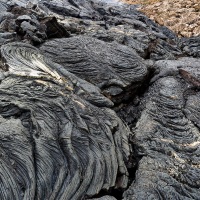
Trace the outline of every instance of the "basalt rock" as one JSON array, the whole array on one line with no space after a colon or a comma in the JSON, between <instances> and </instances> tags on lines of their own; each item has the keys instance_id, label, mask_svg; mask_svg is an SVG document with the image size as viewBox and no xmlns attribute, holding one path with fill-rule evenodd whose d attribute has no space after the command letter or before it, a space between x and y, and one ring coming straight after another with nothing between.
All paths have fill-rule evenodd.
<instances>
[{"instance_id":1,"label":"basalt rock","mask_svg":"<svg viewBox=\"0 0 200 200\"><path fill-rule=\"evenodd\" d=\"M99 40L93 38L85 37L71 37L73 38L60 39L56 39L46 43L40 48L48 58L50 58L55 62L61 64L67 70L81 78L99 87L104 94L114 100L113 101L118 103L129 98L127 95L124 95L127 90L137 90L141 85L148 73L146 65L143 61L132 49L122 45L115 43L109 44Z\"/></svg>"},{"instance_id":2,"label":"basalt rock","mask_svg":"<svg viewBox=\"0 0 200 200\"><path fill-rule=\"evenodd\" d=\"M40 200L119 199L129 200L140 199L199 199L200 141L200 79L198 43L199 38L178 39L172 31L158 25L136 10L136 6L124 4L113 0L106 1L100 0L36 0L32 1L24 0L1 0L0 5L0 153L0 199L5 200L15 199L20 200L36 199Z\"/></svg>"},{"instance_id":3,"label":"basalt rock","mask_svg":"<svg viewBox=\"0 0 200 200\"><path fill-rule=\"evenodd\" d=\"M197 37L185 38L181 39L180 47L182 48L184 53L189 56L198 57L199 59L200 55L200 38L199 36Z\"/></svg>"},{"instance_id":4,"label":"basalt rock","mask_svg":"<svg viewBox=\"0 0 200 200\"><path fill-rule=\"evenodd\" d=\"M125 164L128 160L130 152L128 142L129 130L122 122L113 111L105 107L97 107L89 102L94 90L90 84L86 82L81 82L76 76L64 71L60 72L61 66L56 65L41 55L39 51L30 45L26 45L22 43L12 43L1 47L1 56L8 68L8 72L4 72L4 79L2 79L0 88L1 98L0 112L1 114L1 147L2 155L1 159L2 163L1 168L1 191L0 195L2 199L78 199L83 196L92 196L98 193L102 189L108 189L115 186L119 188L127 188L128 174ZM109 104L109 100L102 96L97 94L96 101L102 106ZM83 95L87 92L86 96Z\"/></svg>"},{"instance_id":5,"label":"basalt rock","mask_svg":"<svg viewBox=\"0 0 200 200\"><path fill-rule=\"evenodd\" d=\"M200 118L199 107L199 92L191 89L193 91L188 94L188 83L183 78L182 80L182 75L172 76L169 75L159 79L155 82L146 94L141 103L142 111L139 119L134 129L134 135L133 142L137 148L135 148L138 156L142 157L139 163L135 180L130 187L124 194L124 199L199 199L199 162L199 145L200 141L199 134L199 124L196 120Z\"/></svg>"}]
</instances>

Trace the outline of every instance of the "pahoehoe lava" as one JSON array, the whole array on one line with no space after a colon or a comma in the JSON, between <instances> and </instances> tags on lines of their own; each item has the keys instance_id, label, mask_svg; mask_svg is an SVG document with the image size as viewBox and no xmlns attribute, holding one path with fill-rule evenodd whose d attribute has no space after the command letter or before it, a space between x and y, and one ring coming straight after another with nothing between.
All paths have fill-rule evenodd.
<instances>
[{"instance_id":1,"label":"pahoehoe lava","mask_svg":"<svg viewBox=\"0 0 200 200\"><path fill-rule=\"evenodd\" d=\"M179 38L168 28L158 25L136 10L136 6L120 3L116 1L84 0L0 0L0 7L0 188L0 200L75 200L88 199L109 200L122 199L127 200L200 199L200 72L199 37L193 38Z\"/></svg>"}]
</instances>

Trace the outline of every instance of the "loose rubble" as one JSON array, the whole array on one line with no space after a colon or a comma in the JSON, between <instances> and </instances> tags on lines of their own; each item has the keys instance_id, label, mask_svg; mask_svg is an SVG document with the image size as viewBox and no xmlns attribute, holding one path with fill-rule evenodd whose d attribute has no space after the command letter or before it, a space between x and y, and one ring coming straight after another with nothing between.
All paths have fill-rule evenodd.
<instances>
[{"instance_id":1,"label":"loose rubble","mask_svg":"<svg viewBox=\"0 0 200 200\"><path fill-rule=\"evenodd\" d=\"M185 37L200 36L200 4L199 0L187 0L189 1L181 0L121 0L124 2L128 3L137 4L139 5L138 9L143 12L153 20L163 26L163 25L166 26L175 32L177 35L181 37Z\"/></svg>"}]
</instances>

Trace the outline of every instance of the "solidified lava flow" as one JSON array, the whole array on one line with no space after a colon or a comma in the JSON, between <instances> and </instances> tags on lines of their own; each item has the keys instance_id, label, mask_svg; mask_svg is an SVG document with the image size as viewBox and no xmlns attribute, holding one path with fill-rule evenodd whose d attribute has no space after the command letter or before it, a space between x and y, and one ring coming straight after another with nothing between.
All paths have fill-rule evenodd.
<instances>
[{"instance_id":1,"label":"solidified lava flow","mask_svg":"<svg viewBox=\"0 0 200 200\"><path fill-rule=\"evenodd\" d=\"M113 1L81 0L43 0L37 1L19 0L1 1L0 1L0 150L0 200L72 200L87 199L110 200L182 199L200 199L200 125L199 121L200 117L200 53L199 37L193 38L177 38L175 34L166 27L158 25L136 10L135 6Z\"/></svg>"}]
</instances>

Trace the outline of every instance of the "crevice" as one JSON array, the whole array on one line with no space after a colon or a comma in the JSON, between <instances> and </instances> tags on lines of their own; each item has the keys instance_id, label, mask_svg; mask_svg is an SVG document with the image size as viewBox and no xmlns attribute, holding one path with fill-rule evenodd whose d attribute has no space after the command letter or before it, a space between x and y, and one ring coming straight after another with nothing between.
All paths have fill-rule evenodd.
<instances>
[{"instance_id":1,"label":"crevice","mask_svg":"<svg viewBox=\"0 0 200 200\"><path fill-rule=\"evenodd\" d=\"M132 153L130 157L128 166L127 167L129 175L129 179L128 186L129 188L133 182L134 181L136 177L136 173L138 169L139 163L139 162L142 158L144 156L141 156L136 153L137 151L137 150L136 146L132 143L131 145L132 149Z\"/></svg>"},{"instance_id":2,"label":"crevice","mask_svg":"<svg viewBox=\"0 0 200 200\"><path fill-rule=\"evenodd\" d=\"M132 144L133 152L131 156L130 157L128 165L127 163L127 168L129 175L129 179L127 188L123 189L113 188L115 187L108 189L110 190L101 190L98 194L91 197L89 197L85 196L85 197L81 199L84 200L96 198L100 198L108 195L114 197L118 200L122 200L123 198L123 194L126 190L126 189L130 187L134 180L135 180L136 172L138 170L139 162L142 158L144 156L137 155L136 151L137 147Z\"/></svg>"},{"instance_id":3,"label":"crevice","mask_svg":"<svg viewBox=\"0 0 200 200\"><path fill-rule=\"evenodd\" d=\"M141 112L140 104L141 100L148 89L150 84L149 85L150 81L151 80L155 73L155 69L153 68L149 68L149 72L145 80L141 86L137 88L136 92L131 93L130 97L126 102L121 105L121 107L117 106L116 105L114 109L116 110L118 116L129 126L131 130L135 130L134 129L137 123L140 118ZM132 134L129 139L129 143L131 146L132 151L128 162L127 167L129 175L129 177L128 188L132 184L136 177L135 177L139 166L139 162L142 158L143 156L137 154L137 147L134 142L134 134ZM120 197L116 199L122 199L123 193L124 192L122 192ZM114 196L115 192L114 194L111 194Z\"/></svg>"},{"instance_id":4,"label":"crevice","mask_svg":"<svg viewBox=\"0 0 200 200\"><path fill-rule=\"evenodd\" d=\"M140 107L139 109L140 102L143 97L144 93L148 90L150 83L151 80L155 73L155 69L153 68L149 68L149 70L148 74L143 82L140 87L135 88L137 89L133 89L135 86L135 84L132 86L128 88L121 94L120 93L120 98L122 95L122 101L120 104L116 104L116 103L114 100L115 105L113 109L115 110L117 114L130 128L130 129L134 128L140 116ZM127 96L126 100L124 97L126 97Z\"/></svg>"},{"instance_id":5,"label":"crevice","mask_svg":"<svg viewBox=\"0 0 200 200\"><path fill-rule=\"evenodd\" d=\"M147 76L143 82L143 84L135 90L132 89L136 86L134 85L132 86L126 90L122 96L127 94L128 93L129 98L125 99L123 99L123 103L116 105L115 105L114 109L117 113L120 118L129 126L131 130L134 129L141 114L140 107L139 109L140 102L144 94L148 89L150 81L154 74L155 70L151 67ZM137 154L137 147L134 143L134 135L133 133L129 139L129 144L131 144L131 147L132 151L127 164L127 168L129 175L129 179L127 188L131 186L131 185L135 179L136 173L138 169L139 165L139 161L141 160L143 156ZM125 190L126 189L118 189L112 188L108 191L104 190L101 191L96 195L91 198L99 198L108 195L112 196L119 200L123 199L123 194Z\"/></svg>"},{"instance_id":6,"label":"crevice","mask_svg":"<svg viewBox=\"0 0 200 200\"><path fill-rule=\"evenodd\" d=\"M118 200L122 200L124 189L119 189L111 188L108 190L101 190L98 194L93 196L89 198L88 197L84 197L82 200L97 198L100 198L108 195L114 197Z\"/></svg>"},{"instance_id":7,"label":"crevice","mask_svg":"<svg viewBox=\"0 0 200 200\"><path fill-rule=\"evenodd\" d=\"M153 53L156 48L158 44L158 41L156 40L152 40L149 45L147 49L145 51L145 56L143 58L146 60L151 58L151 54Z\"/></svg>"}]
</instances>

